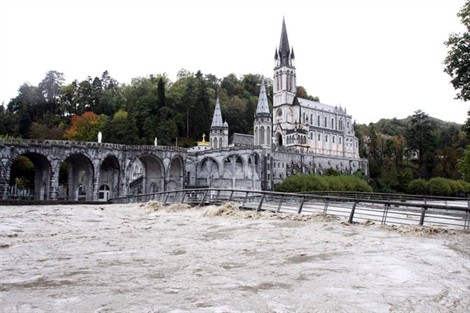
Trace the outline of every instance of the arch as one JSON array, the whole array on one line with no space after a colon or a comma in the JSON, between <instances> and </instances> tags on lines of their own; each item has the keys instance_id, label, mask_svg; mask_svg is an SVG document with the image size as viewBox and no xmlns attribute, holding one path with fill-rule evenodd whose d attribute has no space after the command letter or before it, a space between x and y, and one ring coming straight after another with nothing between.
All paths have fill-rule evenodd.
<instances>
[{"instance_id":1,"label":"arch","mask_svg":"<svg viewBox=\"0 0 470 313\"><path fill-rule=\"evenodd\" d=\"M100 188L98 191L98 200L103 200L99 197L107 195L108 199L102 201L106 201L110 198L114 198L119 196L120 176L120 167L118 159L115 155L109 154L103 160L99 166L99 180L98 184L101 189L101 186L106 186L109 188L107 194L102 193Z\"/></svg>"},{"instance_id":2,"label":"arch","mask_svg":"<svg viewBox=\"0 0 470 313\"><path fill-rule=\"evenodd\" d=\"M265 131L264 126L262 126L260 127L259 136L259 143L260 145L264 145L265 143Z\"/></svg>"},{"instance_id":3,"label":"arch","mask_svg":"<svg viewBox=\"0 0 470 313\"><path fill-rule=\"evenodd\" d=\"M130 194L135 194L146 193L165 190L165 171L162 160L157 156L150 154L139 155L131 164L129 172L130 173L129 190ZM138 170L137 172L133 172L134 168ZM141 164L140 172L139 169L139 165Z\"/></svg>"},{"instance_id":4,"label":"arch","mask_svg":"<svg viewBox=\"0 0 470 313\"><path fill-rule=\"evenodd\" d=\"M184 162L182 157L178 155L174 157L171 161L169 165L168 175L167 190L179 190L183 188L184 176Z\"/></svg>"},{"instance_id":5,"label":"arch","mask_svg":"<svg viewBox=\"0 0 470 313\"><path fill-rule=\"evenodd\" d=\"M244 173L245 164L243 159L240 155L236 154L232 154L224 159L224 164L223 179L231 181L226 187L236 188L237 184L237 180L242 180L245 178Z\"/></svg>"},{"instance_id":6,"label":"arch","mask_svg":"<svg viewBox=\"0 0 470 313\"><path fill-rule=\"evenodd\" d=\"M83 153L72 153L65 158L61 164L61 168L65 171L64 175L67 176L64 178L63 185L58 189L61 189L59 197L74 201L81 200L86 200L88 201L93 200L93 191L95 172L91 159Z\"/></svg>"},{"instance_id":7,"label":"arch","mask_svg":"<svg viewBox=\"0 0 470 313\"><path fill-rule=\"evenodd\" d=\"M278 132L276 136L276 138L278 146L283 146L282 134Z\"/></svg>"},{"instance_id":8,"label":"arch","mask_svg":"<svg viewBox=\"0 0 470 313\"><path fill-rule=\"evenodd\" d=\"M6 171L4 179L8 181L9 187L8 193L10 197L33 198L36 200L45 200L50 199L50 187L51 183L52 167L50 162L46 156L36 152L26 151L15 156L10 159L6 166ZM25 172L23 171L25 164L19 164L24 162L31 164L33 168Z\"/></svg>"},{"instance_id":9,"label":"arch","mask_svg":"<svg viewBox=\"0 0 470 313\"><path fill-rule=\"evenodd\" d=\"M198 185L202 186L207 185L205 186L211 187L212 183L213 180L219 178L219 165L217 161L213 158L211 157L204 157L197 165L197 175Z\"/></svg>"}]
</instances>

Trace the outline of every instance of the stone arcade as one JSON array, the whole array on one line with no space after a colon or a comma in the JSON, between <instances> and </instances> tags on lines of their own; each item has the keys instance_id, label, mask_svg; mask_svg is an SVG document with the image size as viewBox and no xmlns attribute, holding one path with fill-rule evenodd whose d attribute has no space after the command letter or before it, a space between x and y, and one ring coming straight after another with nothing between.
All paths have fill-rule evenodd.
<instances>
[{"instance_id":1,"label":"stone arcade","mask_svg":"<svg viewBox=\"0 0 470 313\"><path fill-rule=\"evenodd\" d=\"M352 173L361 170L368 175L368 161L360 158L358 139L355 135L351 116L343 108L296 97L296 74L294 50L289 45L285 21L283 20L279 47L275 51L275 62L273 82L273 110L271 114L263 79L261 86L253 128L253 135L234 134L229 141L229 125L223 121L219 100L217 96L208 142L190 149L158 146L131 146L94 142L73 142L69 141L0 139L0 198L5 199L12 197L10 177L12 163L19 156L27 156L35 166L34 199L103 200L120 196L181 189L187 187L207 187L268 190L289 176L300 173L313 173L322 174L330 168L343 173ZM67 171L67 182L61 185L59 181L60 168L65 162Z\"/></svg>"}]
</instances>

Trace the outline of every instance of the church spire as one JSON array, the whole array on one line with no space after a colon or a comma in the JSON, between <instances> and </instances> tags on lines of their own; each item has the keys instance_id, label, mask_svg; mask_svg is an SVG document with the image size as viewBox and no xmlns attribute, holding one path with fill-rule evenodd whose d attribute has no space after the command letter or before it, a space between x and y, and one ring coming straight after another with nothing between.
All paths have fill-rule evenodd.
<instances>
[{"instance_id":1,"label":"church spire","mask_svg":"<svg viewBox=\"0 0 470 313\"><path fill-rule=\"evenodd\" d=\"M260 92L258 102L256 111L256 115L261 114L270 114L269 105L266 94L265 82L264 77L262 79Z\"/></svg>"},{"instance_id":2,"label":"church spire","mask_svg":"<svg viewBox=\"0 0 470 313\"><path fill-rule=\"evenodd\" d=\"M217 98L213 116L211 127L222 127L223 125L223 123L221 111L219 99L219 95Z\"/></svg>"},{"instance_id":3,"label":"church spire","mask_svg":"<svg viewBox=\"0 0 470 313\"><path fill-rule=\"evenodd\" d=\"M286 27L285 19L283 18L282 28L280 41L279 50L280 66L290 66L290 49L287 32Z\"/></svg>"}]
</instances>

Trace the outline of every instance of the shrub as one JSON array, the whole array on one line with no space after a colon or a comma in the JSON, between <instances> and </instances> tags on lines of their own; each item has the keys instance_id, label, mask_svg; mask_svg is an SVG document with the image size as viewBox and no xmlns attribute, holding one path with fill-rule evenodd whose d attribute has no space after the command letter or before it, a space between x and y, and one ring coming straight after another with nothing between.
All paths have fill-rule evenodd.
<instances>
[{"instance_id":1,"label":"shrub","mask_svg":"<svg viewBox=\"0 0 470 313\"><path fill-rule=\"evenodd\" d=\"M420 195L425 195L429 193L429 188L428 183L426 180L422 179L413 179L408 185L408 193Z\"/></svg>"},{"instance_id":2,"label":"shrub","mask_svg":"<svg viewBox=\"0 0 470 313\"><path fill-rule=\"evenodd\" d=\"M431 195L446 196L451 196L452 194L452 189L449 182L451 180L440 177L434 177L436 178L432 178L428 181L429 185L429 190Z\"/></svg>"},{"instance_id":3,"label":"shrub","mask_svg":"<svg viewBox=\"0 0 470 313\"><path fill-rule=\"evenodd\" d=\"M349 191L372 192L372 188L365 180L355 176L320 176L313 174L309 175L299 174L287 178L281 183L274 185L274 190L282 192L300 192L323 191Z\"/></svg>"}]
</instances>

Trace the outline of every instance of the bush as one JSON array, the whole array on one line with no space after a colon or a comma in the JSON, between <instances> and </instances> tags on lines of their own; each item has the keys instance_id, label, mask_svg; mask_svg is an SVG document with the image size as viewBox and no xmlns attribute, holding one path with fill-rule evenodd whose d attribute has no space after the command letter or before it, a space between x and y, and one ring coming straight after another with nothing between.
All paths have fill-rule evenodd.
<instances>
[{"instance_id":1,"label":"bush","mask_svg":"<svg viewBox=\"0 0 470 313\"><path fill-rule=\"evenodd\" d=\"M408 193L420 195L427 195L429 192L429 186L427 181L423 179L413 179L408 185Z\"/></svg>"},{"instance_id":2,"label":"bush","mask_svg":"<svg viewBox=\"0 0 470 313\"><path fill-rule=\"evenodd\" d=\"M445 196L451 196L452 194L452 189L450 185L449 180L441 177L434 177L436 178L431 178L428 182L430 195Z\"/></svg>"},{"instance_id":3,"label":"bush","mask_svg":"<svg viewBox=\"0 0 470 313\"><path fill-rule=\"evenodd\" d=\"M435 177L427 181L423 179L416 179L410 182L408 186L408 193L415 194L424 195L447 196L464 196L470 194L470 183L463 180L456 180L448 179L440 177Z\"/></svg>"},{"instance_id":4,"label":"bush","mask_svg":"<svg viewBox=\"0 0 470 313\"><path fill-rule=\"evenodd\" d=\"M281 183L274 185L274 190L282 192L300 192L323 191L349 191L368 192L372 192L372 188L365 180L355 176L320 176L313 174L309 175L301 174L288 177Z\"/></svg>"}]
</instances>

